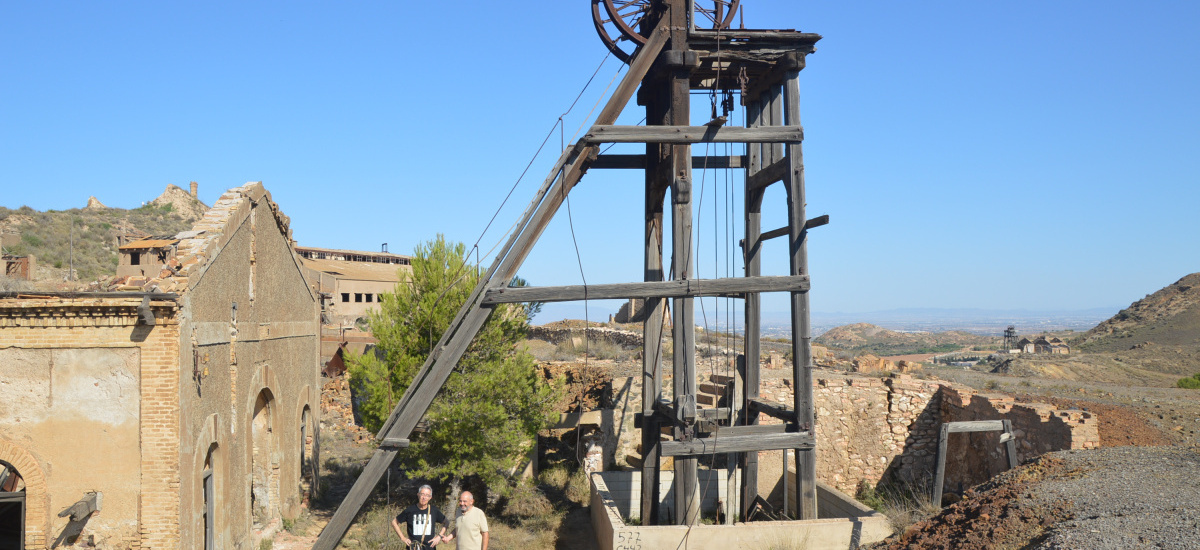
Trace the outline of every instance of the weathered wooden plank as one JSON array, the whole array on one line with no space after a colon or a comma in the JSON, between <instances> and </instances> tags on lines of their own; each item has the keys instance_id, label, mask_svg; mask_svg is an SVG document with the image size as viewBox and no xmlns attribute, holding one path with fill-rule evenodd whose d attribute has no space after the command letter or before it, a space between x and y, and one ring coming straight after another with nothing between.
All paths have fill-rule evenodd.
<instances>
[{"instance_id":1,"label":"weathered wooden plank","mask_svg":"<svg viewBox=\"0 0 1200 550\"><path fill-rule=\"evenodd\" d=\"M505 287L489 289L481 303L486 306L503 303L552 302L609 299L699 297L740 297L749 292L792 292L809 290L809 277L779 276L761 276L757 277L737 277L718 279L698 279L591 285L572 285L548 287Z\"/></svg>"},{"instance_id":2,"label":"weathered wooden plank","mask_svg":"<svg viewBox=\"0 0 1200 550\"><path fill-rule=\"evenodd\" d=\"M591 164L590 169L645 169L647 165L646 155L633 154L601 154ZM728 169L745 168L749 162L746 155L736 155L734 156L692 156L692 169Z\"/></svg>"},{"instance_id":3,"label":"weathered wooden plank","mask_svg":"<svg viewBox=\"0 0 1200 550\"><path fill-rule=\"evenodd\" d=\"M798 291L791 294L794 403L796 422L805 430L811 429L815 421L812 381L811 318L809 295L807 291ZM805 185L802 147L800 143L789 143L781 146L783 157L789 164L783 180L788 192L790 275L800 276L808 274ZM816 468L815 449L797 449L795 456L797 475L797 502L800 519L817 519ZM783 123L790 126L800 126L799 95L799 70L788 72L781 91L783 112Z\"/></svg>"},{"instance_id":4,"label":"weathered wooden plank","mask_svg":"<svg viewBox=\"0 0 1200 550\"><path fill-rule=\"evenodd\" d=\"M747 399L747 404L750 410L758 413L763 414L789 422L796 422L796 415L794 409L786 405L765 401L758 397Z\"/></svg>"},{"instance_id":5,"label":"weathered wooden plank","mask_svg":"<svg viewBox=\"0 0 1200 550\"><path fill-rule=\"evenodd\" d=\"M763 424L761 425L739 426L727 426L719 427L716 432L717 436L738 435L773 434L779 433L799 432L795 424Z\"/></svg>"},{"instance_id":6,"label":"weathered wooden plank","mask_svg":"<svg viewBox=\"0 0 1200 550\"><path fill-rule=\"evenodd\" d=\"M787 159L780 159L770 164L754 174L748 177L746 181L746 186L752 189L757 189L769 186L769 185L782 180L788 168L788 163ZM769 146L764 145L764 148Z\"/></svg>"},{"instance_id":7,"label":"weathered wooden plank","mask_svg":"<svg viewBox=\"0 0 1200 550\"><path fill-rule=\"evenodd\" d=\"M812 448L815 442L812 434L805 432L782 432L784 433L738 435L718 435L713 437L699 438L688 441L667 441L660 444L661 456L699 456L719 453Z\"/></svg>"},{"instance_id":8,"label":"weathered wooden plank","mask_svg":"<svg viewBox=\"0 0 1200 550\"><path fill-rule=\"evenodd\" d=\"M945 469L949 428L948 423L941 426L938 443L937 458L932 498L933 504L939 508L941 507Z\"/></svg>"},{"instance_id":9,"label":"weathered wooden plank","mask_svg":"<svg viewBox=\"0 0 1200 550\"><path fill-rule=\"evenodd\" d=\"M739 423L745 425L754 425L758 423L758 412L750 407L750 400L759 398L760 392L761 301L758 293L748 293L744 299L745 322L744 339L744 354L738 358L739 373L742 377L743 399ZM761 276L761 214L764 190L747 187L744 191L744 203L745 221L744 272L747 277ZM741 496L739 513L742 518L748 517L754 502L758 495L758 452L746 452L741 454L742 477ZM762 97L751 96L751 100L747 108L747 126L752 127L762 126ZM749 158L748 176L753 176L762 166L763 144L747 144Z\"/></svg>"},{"instance_id":10,"label":"weathered wooden plank","mask_svg":"<svg viewBox=\"0 0 1200 550\"><path fill-rule=\"evenodd\" d=\"M606 143L645 143L650 142L674 144L711 143L797 143L803 141L803 129L798 126L776 126L752 128L734 127L692 126L617 126L596 124L583 137L584 142L591 145Z\"/></svg>"},{"instance_id":11,"label":"weathered wooden plank","mask_svg":"<svg viewBox=\"0 0 1200 550\"><path fill-rule=\"evenodd\" d=\"M674 141L666 162L671 167L672 243L671 280L693 279L695 271L693 252L693 185L690 141ZM673 394L676 418L685 422L694 422L696 409L694 301L690 296L672 298L673 342ZM694 525L699 520L700 506L697 459L688 457L680 457L674 461L675 483L675 523L682 525ZM686 70L672 70L667 77L670 107L666 122L671 126L646 126L648 133L672 133L672 129L690 125L690 76ZM682 9L669 9L664 16L671 28L671 51L685 56L688 51L687 36L687 12ZM703 127L698 136L704 136L708 132L719 133L719 128ZM675 432L677 440L683 433L683 428L677 425ZM673 2L676 8L683 7L680 0ZM635 127L634 134L645 130Z\"/></svg>"},{"instance_id":12,"label":"weathered wooden plank","mask_svg":"<svg viewBox=\"0 0 1200 550\"><path fill-rule=\"evenodd\" d=\"M994 431L1004 431L1003 420L995 420L993 421L966 421L945 423L948 427L949 433L977 432Z\"/></svg>"},{"instance_id":13,"label":"weathered wooden plank","mask_svg":"<svg viewBox=\"0 0 1200 550\"><path fill-rule=\"evenodd\" d=\"M663 351L662 341L665 317L665 300L653 298L644 301L645 320L643 326L642 418L641 435L643 457L640 481L640 501L639 512L643 525L656 525L658 521L660 499L658 493L660 474L660 458L658 447L660 440L660 418L655 415L654 405L662 399ZM663 177L662 146L658 144L646 144L646 154L642 156L645 166L644 267L643 280L649 282L663 281L663 254L664 197L667 184ZM646 103L647 124L664 124L668 109L659 97Z\"/></svg>"},{"instance_id":14,"label":"weathered wooden plank","mask_svg":"<svg viewBox=\"0 0 1200 550\"><path fill-rule=\"evenodd\" d=\"M760 236L760 240L764 241L788 235L790 231L790 226L785 226L764 233ZM804 229L806 230L825 225L829 223L829 215L823 215L812 219L805 221Z\"/></svg>"}]
</instances>

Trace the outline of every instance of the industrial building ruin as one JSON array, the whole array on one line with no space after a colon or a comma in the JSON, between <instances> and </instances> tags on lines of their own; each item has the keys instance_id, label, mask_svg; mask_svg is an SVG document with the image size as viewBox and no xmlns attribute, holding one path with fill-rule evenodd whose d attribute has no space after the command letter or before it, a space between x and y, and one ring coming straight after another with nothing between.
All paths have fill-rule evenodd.
<instances>
[{"instance_id":1,"label":"industrial building ruin","mask_svg":"<svg viewBox=\"0 0 1200 550\"><path fill-rule=\"evenodd\" d=\"M290 235L289 221L259 182L228 190L193 228L148 247L122 247L123 265L154 266L133 290L120 292L10 293L0 294L0 362L6 369L0 389L0 548L49 548L79 542L103 548L257 548L259 539L297 514L316 474L320 379L318 371L318 299L306 281ZM133 264L132 256L149 252L153 258Z\"/></svg>"}]
</instances>

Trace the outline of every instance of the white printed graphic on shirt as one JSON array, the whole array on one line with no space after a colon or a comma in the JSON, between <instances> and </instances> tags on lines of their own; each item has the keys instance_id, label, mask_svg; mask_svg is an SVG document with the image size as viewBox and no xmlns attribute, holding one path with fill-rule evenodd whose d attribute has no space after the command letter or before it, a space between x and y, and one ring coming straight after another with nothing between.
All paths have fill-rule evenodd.
<instances>
[{"instance_id":1,"label":"white printed graphic on shirt","mask_svg":"<svg viewBox=\"0 0 1200 550\"><path fill-rule=\"evenodd\" d=\"M411 516L412 532L414 536L423 536L432 535L432 513L426 513L424 514L415 514Z\"/></svg>"}]
</instances>

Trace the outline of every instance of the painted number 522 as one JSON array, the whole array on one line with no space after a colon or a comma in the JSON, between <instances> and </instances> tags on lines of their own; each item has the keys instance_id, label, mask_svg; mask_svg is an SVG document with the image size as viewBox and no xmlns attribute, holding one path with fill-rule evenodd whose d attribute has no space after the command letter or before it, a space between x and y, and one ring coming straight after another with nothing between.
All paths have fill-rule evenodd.
<instances>
[{"instance_id":1,"label":"painted number 522","mask_svg":"<svg viewBox=\"0 0 1200 550\"><path fill-rule=\"evenodd\" d=\"M614 547L614 550L641 550L640 536L639 532L634 531L632 532L618 532Z\"/></svg>"}]
</instances>

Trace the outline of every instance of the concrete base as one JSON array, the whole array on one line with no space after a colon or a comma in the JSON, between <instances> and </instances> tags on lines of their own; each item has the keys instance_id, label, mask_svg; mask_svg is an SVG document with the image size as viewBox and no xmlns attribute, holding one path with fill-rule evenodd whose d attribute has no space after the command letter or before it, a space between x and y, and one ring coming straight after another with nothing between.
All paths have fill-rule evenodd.
<instances>
[{"instance_id":1,"label":"concrete base","mask_svg":"<svg viewBox=\"0 0 1200 550\"><path fill-rule=\"evenodd\" d=\"M646 550L664 548L703 550L759 549L764 548L790 548L820 550L852 550L861 545L880 541L893 533L888 518L827 485L818 482L818 509L822 517L816 520L772 521L741 523L730 525L662 526L632 526L625 523L613 494L609 489L608 478L620 485L629 472L606 472L591 474L591 516L599 548L603 550Z\"/></svg>"}]
</instances>

